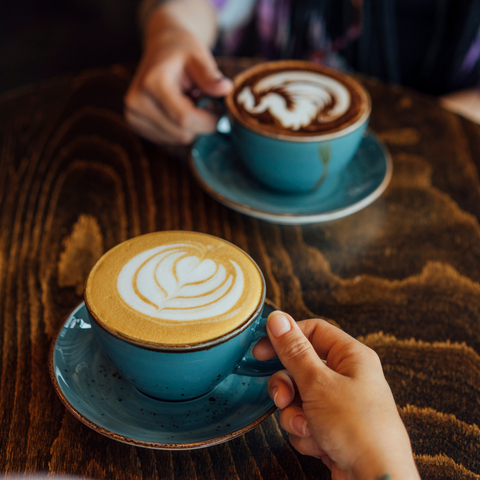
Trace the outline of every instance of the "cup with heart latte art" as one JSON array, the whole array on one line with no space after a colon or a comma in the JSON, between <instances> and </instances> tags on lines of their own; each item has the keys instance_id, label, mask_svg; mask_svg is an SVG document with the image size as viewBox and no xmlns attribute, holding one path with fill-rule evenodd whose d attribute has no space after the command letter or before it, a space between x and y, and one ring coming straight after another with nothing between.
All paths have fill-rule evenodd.
<instances>
[{"instance_id":1,"label":"cup with heart latte art","mask_svg":"<svg viewBox=\"0 0 480 480\"><path fill-rule=\"evenodd\" d=\"M306 61L285 60L259 64L238 75L234 80L234 88L225 100L227 110L231 125L231 138L240 157L249 171L257 180L271 188L287 192L307 192L319 188L328 178L339 174L351 160L357 150L370 118L371 102L368 93L360 83L344 73Z\"/></svg>"},{"instance_id":2,"label":"cup with heart latte art","mask_svg":"<svg viewBox=\"0 0 480 480\"><path fill-rule=\"evenodd\" d=\"M268 375L282 367L279 362L259 362L248 353L253 344L265 334L266 319L262 315L265 298L265 282L261 271L253 259L238 247L217 237L196 232L176 231L163 231L139 236L121 243L104 254L92 269L87 279L84 297L94 335L103 351L120 373L140 391L155 398L177 401L192 399L207 393L232 373L251 376Z\"/></svg>"}]
</instances>

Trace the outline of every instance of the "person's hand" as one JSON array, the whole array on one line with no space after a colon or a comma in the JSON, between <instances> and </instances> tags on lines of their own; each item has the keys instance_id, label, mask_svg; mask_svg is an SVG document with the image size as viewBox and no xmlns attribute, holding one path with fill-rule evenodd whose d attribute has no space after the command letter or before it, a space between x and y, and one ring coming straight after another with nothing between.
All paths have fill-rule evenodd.
<instances>
[{"instance_id":1,"label":"person's hand","mask_svg":"<svg viewBox=\"0 0 480 480\"><path fill-rule=\"evenodd\" d=\"M307 320L297 323L287 314L277 311L270 314L267 323L268 338L263 339L254 347L253 354L258 360L267 360L277 355L286 369L271 376L268 385L269 393L280 411L280 424L289 434L290 442L300 453L320 458L331 470L333 479L420 479L414 462L408 435L398 412L390 389L385 379L378 355L372 350L324 320Z\"/></svg>"},{"instance_id":2,"label":"person's hand","mask_svg":"<svg viewBox=\"0 0 480 480\"><path fill-rule=\"evenodd\" d=\"M196 107L192 97L201 93L216 97L224 96L232 89L232 82L222 75L206 43L197 35L177 22L172 16L168 17L159 15L151 23L145 42L144 52L139 66L125 97L125 117L135 132L156 143L179 144L189 144L198 134L214 132L219 115ZM172 8L178 7L173 1Z\"/></svg>"},{"instance_id":3,"label":"person's hand","mask_svg":"<svg viewBox=\"0 0 480 480\"><path fill-rule=\"evenodd\" d=\"M462 115L470 120L480 124L480 92L478 88L470 88L449 93L440 97L440 103L444 108L460 115Z\"/></svg>"}]
</instances>

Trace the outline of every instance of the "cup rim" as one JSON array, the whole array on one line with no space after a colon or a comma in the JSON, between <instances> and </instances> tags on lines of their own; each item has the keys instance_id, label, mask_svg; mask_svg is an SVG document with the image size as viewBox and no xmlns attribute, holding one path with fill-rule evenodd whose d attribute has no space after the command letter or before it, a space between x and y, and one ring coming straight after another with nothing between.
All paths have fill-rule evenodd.
<instances>
[{"instance_id":1,"label":"cup rim","mask_svg":"<svg viewBox=\"0 0 480 480\"><path fill-rule=\"evenodd\" d=\"M265 62L255 65L243 71L234 77L234 86L225 98L225 103L227 107L227 112L230 119L241 124L246 129L258 135L285 141L300 143L309 143L340 138L351 133L360 127L363 123L369 119L372 107L370 94L360 82L349 74L343 71L334 69L321 64L303 60L278 60ZM242 83L245 78L263 69L274 70L284 65L313 68L317 70L321 73L327 74L331 72L333 77L338 76L344 78L358 89L360 95L364 97L366 103L364 110L358 119L346 127L337 131L309 136L297 136L271 132L266 130L256 129L242 118L238 113L233 100L233 96L238 85Z\"/></svg>"},{"instance_id":2,"label":"cup rim","mask_svg":"<svg viewBox=\"0 0 480 480\"><path fill-rule=\"evenodd\" d=\"M205 350L209 349L226 342L238 335L248 328L258 317L263 309L266 297L266 283L263 273L258 265L250 255L238 246L222 238L203 232L192 232L195 233L213 237L229 244L244 253L256 268L260 275L261 283L261 293L257 307L245 321L225 334L206 341L181 344L168 344L138 339L134 339L114 329L103 323L89 306L84 290L84 298L85 306L89 316L96 325L115 338L133 346L146 350L170 353L181 353ZM168 233L188 233L191 231L181 230L172 230ZM86 285L94 266L87 277ZM122 242L111 248L117 248Z\"/></svg>"}]
</instances>

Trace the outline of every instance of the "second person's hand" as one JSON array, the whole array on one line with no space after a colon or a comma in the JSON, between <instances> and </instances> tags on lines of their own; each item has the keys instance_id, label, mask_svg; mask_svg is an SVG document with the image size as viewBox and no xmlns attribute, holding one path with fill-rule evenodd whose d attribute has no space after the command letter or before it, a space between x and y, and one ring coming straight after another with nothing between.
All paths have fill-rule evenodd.
<instances>
[{"instance_id":1,"label":"second person's hand","mask_svg":"<svg viewBox=\"0 0 480 480\"><path fill-rule=\"evenodd\" d=\"M189 23L188 16L194 14L193 10L203 3L198 1L191 5L186 1L172 2L154 12L148 26L142 59L125 97L125 116L134 131L140 135L156 143L171 144L190 144L198 134L209 133L215 131L218 115L203 109L197 108L192 96L203 93L215 97L222 97L232 89L232 82L221 73L208 47L212 33L200 33L195 30L194 23ZM211 12L206 12L205 7L196 14L209 16Z\"/></svg>"}]
</instances>

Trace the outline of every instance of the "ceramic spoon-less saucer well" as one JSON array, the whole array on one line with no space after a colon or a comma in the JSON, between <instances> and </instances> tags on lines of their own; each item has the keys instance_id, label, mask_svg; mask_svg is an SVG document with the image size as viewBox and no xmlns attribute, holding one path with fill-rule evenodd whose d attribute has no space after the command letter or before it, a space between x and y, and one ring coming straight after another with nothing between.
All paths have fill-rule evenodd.
<instances>
[{"instance_id":1,"label":"ceramic spoon-less saucer well","mask_svg":"<svg viewBox=\"0 0 480 480\"><path fill-rule=\"evenodd\" d=\"M281 224L297 225L329 221L347 216L359 211L374 202L386 189L390 181L392 173L392 163L389 152L381 141L371 132L367 131L355 155L343 172L334 177L327 177L319 189L313 192L301 194L289 194L276 191L262 185L252 178L238 158L227 135L218 133L200 137L195 143L191 151L190 164L193 173L204 190L219 202L235 210L250 216L274 223Z\"/></svg>"},{"instance_id":2,"label":"ceramic spoon-less saucer well","mask_svg":"<svg viewBox=\"0 0 480 480\"><path fill-rule=\"evenodd\" d=\"M50 357L50 372L55 390L66 407L75 417L97 432L120 442L155 449L174 450L203 448L230 440L254 428L275 411L275 407L267 392L268 377L248 377L231 374L211 392L200 398L183 402L167 402L145 396L119 375L113 366L100 349L93 335L83 302L71 314L63 326L52 346ZM266 301L263 315L268 315L274 308Z\"/></svg>"}]
</instances>

